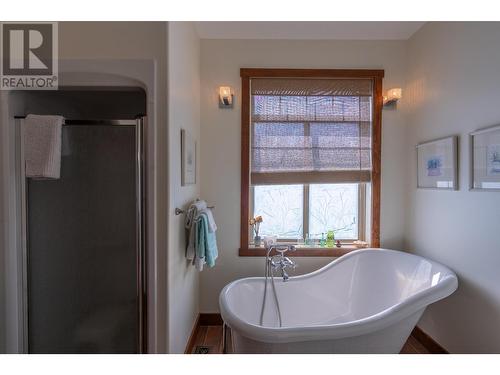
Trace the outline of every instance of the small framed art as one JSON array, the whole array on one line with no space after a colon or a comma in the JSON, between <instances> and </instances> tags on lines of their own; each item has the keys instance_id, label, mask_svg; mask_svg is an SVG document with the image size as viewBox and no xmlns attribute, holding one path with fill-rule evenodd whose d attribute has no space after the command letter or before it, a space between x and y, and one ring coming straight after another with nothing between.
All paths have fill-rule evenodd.
<instances>
[{"instance_id":1,"label":"small framed art","mask_svg":"<svg viewBox=\"0 0 500 375\"><path fill-rule=\"evenodd\" d=\"M182 186L194 184L196 183L196 142L189 133L185 130L181 128L181 182Z\"/></svg>"},{"instance_id":2,"label":"small framed art","mask_svg":"<svg viewBox=\"0 0 500 375\"><path fill-rule=\"evenodd\" d=\"M490 128L479 130L470 134L470 164L471 168L470 175L470 190L496 191L500 191L500 126L496 126Z\"/></svg>"},{"instance_id":3,"label":"small framed art","mask_svg":"<svg viewBox=\"0 0 500 375\"><path fill-rule=\"evenodd\" d=\"M454 136L445 138L439 139L423 143L417 145L417 187L422 188L446 190L458 190L458 137Z\"/></svg>"}]
</instances>

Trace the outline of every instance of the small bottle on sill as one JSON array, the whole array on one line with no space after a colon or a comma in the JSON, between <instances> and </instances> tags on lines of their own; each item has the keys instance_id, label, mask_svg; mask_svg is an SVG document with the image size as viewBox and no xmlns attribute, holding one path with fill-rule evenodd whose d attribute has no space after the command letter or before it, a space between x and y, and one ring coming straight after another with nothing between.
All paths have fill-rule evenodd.
<instances>
[{"instance_id":1,"label":"small bottle on sill","mask_svg":"<svg viewBox=\"0 0 500 375\"><path fill-rule=\"evenodd\" d=\"M329 230L327 233L326 246L329 248L333 248L335 243L334 240L335 239L334 232L333 230Z\"/></svg>"},{"instance_id":2,"label":"small bottle on sill","mask_svg":"<svg viewBox=\"0 0 500 375\"><path fill-rule=\"evenodd\" d=\"M326 241L324 235L324 233L321 233L320 247L324 248L326 245Z\"/></svg>"},{"instance_id":3,"label":"small bottle on sill","mask_svg":"<svg viewBox=\"0 0 500 375\"><path fill-rule=\"evenodd\" d=\"M302 236L298 236L296 242L297 242L297 246L303 246L305 242L303 237Z\"/></svg>"}]
</instances>

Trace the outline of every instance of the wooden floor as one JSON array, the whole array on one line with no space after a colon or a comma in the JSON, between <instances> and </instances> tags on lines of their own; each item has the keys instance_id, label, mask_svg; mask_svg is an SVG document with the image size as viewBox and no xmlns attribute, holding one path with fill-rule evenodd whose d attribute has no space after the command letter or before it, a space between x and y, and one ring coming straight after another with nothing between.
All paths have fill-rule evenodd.
<instances>
[{"instance_id":1,"label":"wooden floor","mask_svg":"<svg viewBox=\"0 0 500 375\"><path fill-rule=\"evenodd\" d=\"M216 325L212 326L200 326L195 338L194 342L194 346L191 354L222 354L222 340L223 334L222 325ZM207 350L200 352L200 348L208 349L208 353Z\"/></svg>"},{"instance_id":2,"label":"wooden floor","mask_svg":"<svg viewBox=\"0 0 500 375\"><path fill-rule=\"evenodd\" d=\"M212 325L210 326L200 326L195 338L192 354L222 354L222 325ZM414 336L410 336L400 353L403 354L431 354Z\"/></svg>"},{"instance_id":3,"label":"wooden floor","mask_svg":"<svg viewBox=\"0 0 500 375\"><path fill-rule=\"evenodd\" d=\"M401 354L431 354L423 344L417 339L412 335L408 339L402 349L400 353Z\"/></svg>"}]
</instances>

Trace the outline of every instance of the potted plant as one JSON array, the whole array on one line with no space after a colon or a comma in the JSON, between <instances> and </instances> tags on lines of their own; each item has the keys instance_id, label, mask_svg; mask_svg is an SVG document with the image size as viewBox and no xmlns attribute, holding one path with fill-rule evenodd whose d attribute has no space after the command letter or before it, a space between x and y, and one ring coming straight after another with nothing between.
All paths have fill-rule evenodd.
<instances>
[{"instance_id":1,"label":"potted plant","mask_svg":"<svg viewBox=\"0 0 500 375\"><path fill-rule=\"evenodd\" d=\"M260 224L263 222L262 216L257 216L257 217L250 219L249 223L253 230L254 234L254 246L256 247L260 247L261 243L261 238L259 235Z\"/></svg>"}]
</instances>

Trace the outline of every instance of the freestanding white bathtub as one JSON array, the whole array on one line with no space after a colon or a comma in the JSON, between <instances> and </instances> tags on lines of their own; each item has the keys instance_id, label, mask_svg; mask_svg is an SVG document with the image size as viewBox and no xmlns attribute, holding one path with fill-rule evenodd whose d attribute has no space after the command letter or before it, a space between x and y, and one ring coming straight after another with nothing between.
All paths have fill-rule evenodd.
<instances>
[{"instance_id":1,"label":"freestanding white bathtub","mask_svg":"<svg viewBox=\"0 0 500 375\"><path fill-rule=\"evenodd\" d=\"M286 282L276 276L275 281L282 317L282 327L279 327L278 317L273 295L268 289L263 325L259 325L264 287L264 277L257 277L237 280L225 286L220 295L220 307L223 320L232 329L232 352L237 353L399 353L408 337L427 306L452 294L458 286L456 275L445 266L418 256L398 251L381 249L364 249L354 251L335 260L319 270L302 276L292 277Z\"/></svg>"}]
</instances>

